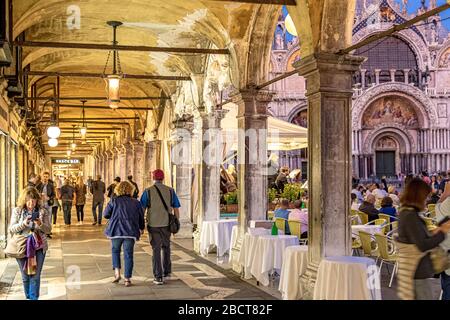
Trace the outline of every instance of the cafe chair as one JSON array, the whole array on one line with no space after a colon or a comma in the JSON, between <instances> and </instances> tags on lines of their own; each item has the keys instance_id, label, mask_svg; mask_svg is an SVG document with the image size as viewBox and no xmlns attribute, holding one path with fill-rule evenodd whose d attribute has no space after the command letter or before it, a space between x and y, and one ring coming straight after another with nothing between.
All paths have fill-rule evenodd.
<instances>
[{"instance_id":1,"label":"cafe chair","mask_svg":"<svg viewBox=\"0 0 450 320\"><path fill-rule=\"evenodd\" d=\"M301 245L307 245L308 239L309 238L302 238L301 235L302 235L301 228L301 222L296 220L288 220L289 227L291 235L294 235L298 237L300 246Z\"/></svg>"},{"instance_id":2,"label":"cafe chair","mask_svg":"<svg viewBox=\"0 0 450 320\"><path fill-rule=\"evenodd\" d=\"M377 246L371 234L364 231L359 231L359 238L361 243L361 247L363 251L363 254L368 257L377 257ZM377 259L376 263L379 260Z\"/></svg>"},{"instance_id":3,"label":"cafe chair","mask_svg":"<svg viewBox=\"0 0 450 320\"><path fill-rule=\"evenodd\" d=\"M282 231L282 234L285 234L286 227L287 221L286 219L277 217L275 219L275 224L279 232Z\"/></svg>"},{"instance_id":4,"label":"cafe chair","mask_svg":"<svg viewBox=\"0 0 450 320\"><path fill-rule=\"evenodd\" d=\"M392 273L389 284L389 288L392 286L393 278L397 272L398 268L398 262L397 260L398 256L395 247L394 242L386 236L379 234L375 234L374 236L376 240L377 244L378 252L379 255L377 259L381 261L380 268L380 272L381 272L383 264L385 264L389 274L389 269L387 265L393 265Z\"/></svg>"},{"instance_id":5,"label":"cafe chair","mask_svg":"<svg viewBox=\"0 0 450 320\"><path fill-rule=\"evenodd\" d=\"M359 214L361 224L367 224L369 222L368 219L368 215L366 213L359 211L358 212L358 216Z\"/></svg>"}]
</instances>

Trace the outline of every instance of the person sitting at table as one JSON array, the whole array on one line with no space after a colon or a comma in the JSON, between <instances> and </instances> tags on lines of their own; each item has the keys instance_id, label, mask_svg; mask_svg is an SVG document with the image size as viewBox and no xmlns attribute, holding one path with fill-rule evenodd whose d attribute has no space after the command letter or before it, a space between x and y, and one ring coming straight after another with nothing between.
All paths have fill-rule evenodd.
<instances>
[{"instance_id":1,"label":"person sitting at table","mask_svg":"<svg viewBox=\"0 0 450 320\"><path fill-rule=\"evenodd\" d=\"M358 201L357 195L355 193L351 193L351 210L359 210L360 205Z\"/></svg>"},{"instance_id":2,"label":"person sitting at table","mask_svg":"<svg viewBox=\"0 0 450 320\"><path fill-rule=\"evenodd\" d=\"M274 218L284 218L282 219L288 220L289 216L289 212L290 213L288 209L289 207L289 201L286 199L281 199L279 208L274 211ZM285 225L285 234L290 234L289 226L287 222Z\"/></svg>"},{"instance_id":3,"label":"person sitting at table","mask_svg":"<svg viewBox=\"0 0 450 320\"><path fill-rule=\"evenodd\" d=\"M381 207L379 211L379 213L385 214L391 216L390 221L388 221L388 223L396 221L397 213L396 209L393 205L393 200L391 197L387 196L388 197L384 197L381 202Z\"/></svg>"},{"instance_id":4,"label":"person sitting at table","mask_svg":"<svg viewBox=\"0 0 450 320\"><path fill-rule=\"evenodd\" d=\"M379 211L376 209L374 205L376 201L376 199L374 195L370 193L368 193L364 201L359 208L359 212L360 211L367 214L368 216L368 220L369 222L374 220L379 218L378 217Z\"/></svg>"},{"instance_id":5,"label":"person sitting at table","mask_svg":"<svg viewBox=\"0 0 450 320\"><path fill-rule=\"evenodd\" d=\"M292 210L289 214L288 220L300 221L301 225L301 238L306 238L309 236L307 235L308 229L308 214L307 210L301 210L302 202L301 200L296 200L294 203L294 210Z\"/></svg>"},{"instance_id":6,"label":"person sitting at table","mask_svg":"<svg viewBox=\"0 0 450 320\"><path fill-rule=\"evenodd\" d=\"M400 201L398 196L398 192L395 187L396 186L390 185L388 189L388 196L393 200L393 204L394 206L398 206L400 205Z\"/></svg>"}]
</instances>

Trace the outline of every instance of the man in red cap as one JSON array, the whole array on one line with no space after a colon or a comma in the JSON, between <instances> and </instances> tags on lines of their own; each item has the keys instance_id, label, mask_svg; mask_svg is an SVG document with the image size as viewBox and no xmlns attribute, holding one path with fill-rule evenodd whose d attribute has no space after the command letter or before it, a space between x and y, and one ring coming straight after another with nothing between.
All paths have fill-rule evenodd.
<instances>
[{"instance_id":1,"label":"man in red cap","mask_svg":"<svg viewBox=\"0 0 450 320\"><path fill-rule=\"evenodd\" d=\"M153 282L158 285L162 285L164 278L169 281L171 272L170 243L169 214L174 213L178 219L179 215L180 202L174 190L170 187L163 184L164 174L162 170L158 169L153 172L154 185L144 190L140 200L142 207L147 210L146 218L148 231L150 236L150 241L153 251L153 257L152 259L154 278ZM163 254L163 258L161 260L161 250Z\"/></svg>"}]
</instances>

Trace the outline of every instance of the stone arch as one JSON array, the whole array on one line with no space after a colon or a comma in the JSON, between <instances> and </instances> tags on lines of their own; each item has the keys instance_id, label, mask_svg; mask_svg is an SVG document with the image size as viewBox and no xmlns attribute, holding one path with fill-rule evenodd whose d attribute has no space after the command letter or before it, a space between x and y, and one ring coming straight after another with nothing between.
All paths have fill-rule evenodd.
<instances>
[{"instance_id":1,"label":"stone arch","mask_svg":"<svg viewBox=\"0 0 450 320\"><path fill-rule=\"evenodd\" d=\"M395 36L408 44L416 55L417 59L417 63L420 70L424 70L428 64L430 60L430 54L427 46L422 39L418 34L411 30L407 29L396 33ZM392 24L384 23L385 24L380 24L380 28L375 30L371 29L364 28L357 32L353 37L353 42L357 43L373 35L381 32L392 27Z\"/></svg>"},{"instance_id":2,"label":"stone arch","mask_svg":"<svg viewBox=\"0 0 450 320\"><path fill-rule=\"evenodd\" d=\"M297 113L304 111L305 109L306 111L308 106L307 102L303 102L301 103L292 109L289 113L287 117L287 121L292 123L292 120L293 122L295 116L299 114Z\"/></svg>"},{"instance_id":3,"label":"stone arch","mask_svg":"<svg viewBox=\"0 0 450 320\"><path fill-rule=\"evenodd\" d=\"M362 129L362 119L365 109L374 101L382 97L390 95L396 95L404 98L410 101L415 108L416 112L422 119L422 128L428 128L437 124L437 113L431 100L419 89L413 86L401 83L385 83L369 89L362 95L354 101L352 111L352 125L354 129Z\"/></svg>"},{"instance_id":4,"label":"stone arch","mask_svg":"<svg viewBox=\"0 0 450 320\"><path fill-rule=\"evenodd\" d=\"M403 153L412 153L417 152L416 145L412 136L408 131L407 127L401 126L395 127L390 124L383 124L374 129L366 138L363 143L363 152L366 154L374 154L375 150L374 146L377 141L382 137L391 135L396 138L400 148L399 150Z\"/></svg>"}]
</instances>

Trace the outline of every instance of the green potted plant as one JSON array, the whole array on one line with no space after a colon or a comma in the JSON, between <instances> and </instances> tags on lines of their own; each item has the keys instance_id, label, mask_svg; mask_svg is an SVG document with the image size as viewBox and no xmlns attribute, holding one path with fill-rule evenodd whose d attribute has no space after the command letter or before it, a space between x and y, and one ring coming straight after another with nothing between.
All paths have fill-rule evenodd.
<instances>
[{"instance_id":1,"label":"green potted plant","mask_svg":"<svg viewBox=\"0 0 450 320\"><path fill-rule=\"evenodd\" d=\"M277 197L277 190L273 188L270 188L268 191L268 206L270 211L276 210L275 209L276 205L275 201Z\"/></svg>"},{"instance_id":2,"label":"green potted plant","mask_svg":"<svg viewBox=\"0 0 450 320\"><path fill-rule=\"evenodd\" d=\"M232 191L234 192L228 192L224 197L226 204L226 212L229 213L237 213L238 211L238 200L237 191Z\"/></svg>"},{"instance_id":3,"label":"green potted plant","mask_svg":"<svg viewBox=\"0 0 450 320\"><path fill-rule=\"evenodd\" d=\"M290 203L289 207L292 209L293 208L294 208L293 204L296 200L300 200L302 196L303 192L303 189L302 189L300 184L296 183L289 183L291 184L286 184L284 187L284 191L282 192L281 197L288 200Z\"/></svg>"}]
</instances>

